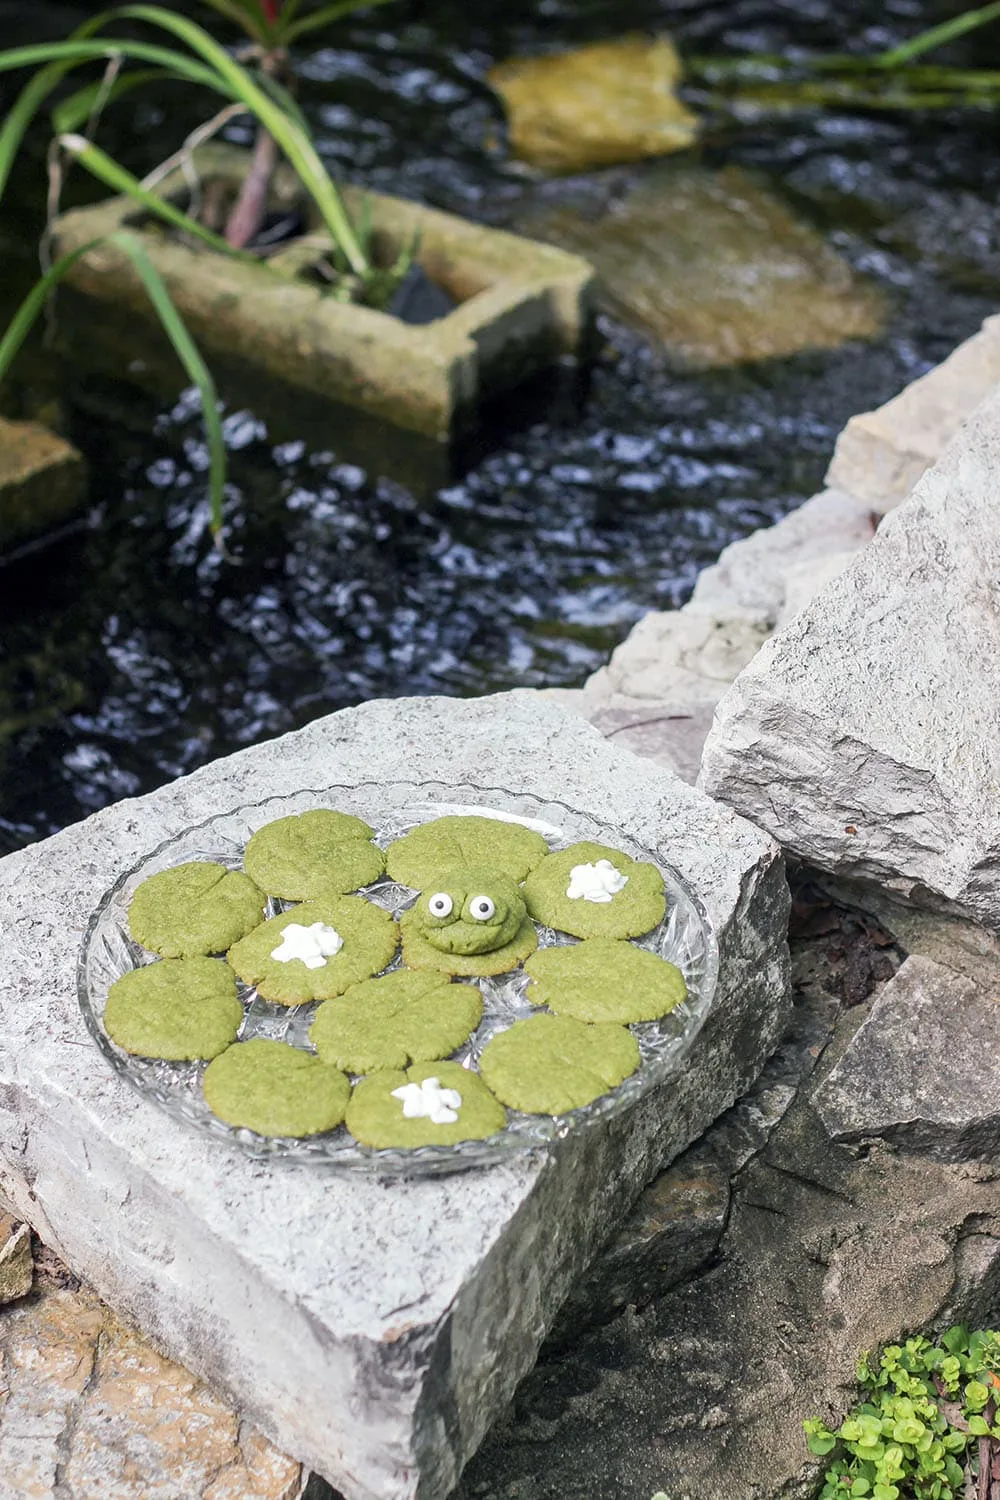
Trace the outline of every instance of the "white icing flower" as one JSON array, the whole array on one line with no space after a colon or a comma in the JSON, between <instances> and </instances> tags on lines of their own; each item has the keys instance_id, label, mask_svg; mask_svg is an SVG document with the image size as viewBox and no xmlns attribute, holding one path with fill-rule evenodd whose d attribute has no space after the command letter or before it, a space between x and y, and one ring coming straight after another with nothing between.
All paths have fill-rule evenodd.
<instances>
[{"instance_id":1,"label":"white icing flower","mask_svg":"<svg viewBox=\"0 0 1000 1500\"><path fill-rule=\"evenodd\" d=\"M573 866L570 872L570 882L566 894L570 900L582 899L595 903L605 904L610 903L614 895L620 892L628 882L628 877L619 872L607 858L595 862Z\"/></svg>"},{"instance_id":2,"label":"white icing flower","mask_svg":"<svg viewBox=\"0 0 1000 1500\"><path fill-rule=\"evenodd\" d=\"M301 960L307 968L314 969L325 966L329 957L335 956L342 949L344 941L334 928L321 922L316 922L307 927L297 923L290 923L282 931L281 944L272 951L270 957L284 964L294 960Z\"/></svg>"},{"instance_id":3,"label":"white icing flower","mask_svg":"<svg viewBox=\"0 0 1000 1500\"><path fill-rule=\"evenodd\" d=\"M434 1124L447 1124L456 1122L463 1097L455 1090L450 1088L442 1088L438 1077L428 1077L420 1084L410 1083L392 1091L392 1096L402 1101L404 1118L411 1119L428 1117Z\"/></svg>"}]
</instances>

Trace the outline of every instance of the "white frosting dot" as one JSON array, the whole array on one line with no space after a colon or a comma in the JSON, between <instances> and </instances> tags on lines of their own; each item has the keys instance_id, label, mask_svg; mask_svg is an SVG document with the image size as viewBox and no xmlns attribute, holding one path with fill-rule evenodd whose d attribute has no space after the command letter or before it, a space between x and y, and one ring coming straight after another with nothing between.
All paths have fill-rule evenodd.
<instances>
[{"instance_id":1,"label":"white frosting dot","mask_svg":"<svg viewBox=\"0 0 1000 1500\"><path fill-rule=\"evenodd\" d=\"M321 922L316 922L307 927L297 923L290 923L283 929L280 945L271 952L271 958L282 963L300 959L309 970L325 966L328 959L339 953L345 942L333 927Z\"/></svg>"},{"instance_id":2,"label":"white frosting dot","mask_svg":"<svg viewBox=\"0 0 1000 1500\"><path fill-rule=\"evenodd\" d=\"M570 872L570 881L566 894L570 900L582 899L595 903L605 904L610 903L614 895L620 892L628 882L628 877L619 872L608 859L602 859L594 863L587 863L574 866Z\"/></svg>"},{"instance_id":3,"label":"white frosting dot","mask_svg":"<svg viewBox=\"0 0 1000 1500\"><path fill-rule=\"evenodd\" d=\"M456 1090L449 1088L442 1088L438 1077L428 1077L420 1084L410 1083L392 1091L392 1097L402 1100L404 1118L429 1118L433 1124L444 1124L456 1122L463 1097Z\"/></svg>"}]
</instances>

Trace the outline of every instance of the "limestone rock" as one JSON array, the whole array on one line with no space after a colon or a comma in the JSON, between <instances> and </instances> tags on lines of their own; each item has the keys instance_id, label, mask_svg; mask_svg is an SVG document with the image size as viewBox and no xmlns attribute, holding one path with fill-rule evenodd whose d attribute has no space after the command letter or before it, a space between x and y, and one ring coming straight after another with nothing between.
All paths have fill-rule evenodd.
<instances>
[{"instance_id":1,"label":"limestone rock","mask_svg":"<svg viewBox=\"0 0 1000 1500\"><path fill-rule=\"evenodd\" d=\"M594 673L585 690L592 699L608 698L615 694L634 699L652 699L662 704L679 699L712 707L741 670L750 662L770 633L765 626L743 619L733 619L685 611L650 612L640 620L623 643L614 652L607 666Z\"/></svg>"},{"instance_id":2,"label":"limestone rock","mask_svg":"<svg viewBox=\"0 0 1000 1500\"><path fill-rule=\"evenodd\" d=\"M12 549L49 531L71 517L82 503L84 486L84 466L82 457L69 443L34 422L14 422L0 419L0 553Z\"/></svg>"},{"instance_id":3,"label":"limestone rock","mask_svg":"<svg viewBox=\"0 0 1000 1500\"><path fill-rule=\"evenodd\" d=\"M983 404L907 502L886 518L874 539L840 578L766 645L721 701L704 752L701 786L767 829L803 861L840 876L880 884L915 904L946 911L995 930L1000 926L1000 740L996 693L1000 670L1000 395Z\"/></svg>"},{"instance_id":4,"label":"limestone rock","mask_svg":"<svg viewBox=\"0 0 1000 1500\"><path fill-rule=\"evenodd\" d=\"M780 627L802 612L824 588L836 582L855 559L856 550L832 552L823 558L813 558L789 567L784 577L784 602L776 624Z\"/></svg>"},{"instance_id":5,"label":"limestone rock","mask_svg":"<svg viewBox=\"0 0 1000 1500\"><path fill-rule=\"evenodd\" d=\"M813 563L822 567L830 556L845 557L859 550L870 541L876 529L870 505L843 491L830 489L817 494L771 526L759 530L725 548L716 564L701 571L687 611L743 619L773 627L789 612L789 587L795 588L796 613L803 604L799 584Z\"/></svg>"},{"instance_id":6,"label":"limestone rock","mask_svg":"<svg viewBox=\"0 0 1000 1500\"><path fill-rule=\"evenodd\" d=\"M34 1269L30 1226L26 1223L20 1222L0 1210L0 1305L18 1300L28 1294L32 1288Z\"/></svg>"},{"instance_id":7,"label":"limestone rock","mask_svg":"<svg viewBox=\"0 0 1000 1500\"><path fill-rule=\"evenodd\" d=\"M656 339L682 364L711 368L786 356L808 349L838 348L850 339L874 337L883 322L882 300L812 228L795 218L775 195L735 166L718 172L674 164L656 168L628 195L595 208L590 200L546 210L526 220L525 231L587 257L601 277L601 300L611 313Z\"/></svg>"},{"instance_id":8,"label":"limestone rock","mask_svg":"<svg viewBox=\"0 0 1000 1500\"><path fill-rule=\"evenodd\" d=\"M690 147L696 137L699 122L674 93L683 73L680 59L669 37L635 36L547 56L511 59L492 69L486 78L505 103L513 152L523 161L550 172L570 172L661 155Z\"/></svg>"},{"instance_id":9,"label":"limestone rock","mask_svg":"<svg viewBox=\"0 0 1000 1500\"><path fill-rule=\"evenodd\" d=\"M886 986L842 1058L813 1101L832 1139L853 1141L876 1136L947 1162L994 1156L1000 1144L1000 1006L994 993L983 994L974 982L929 959L910 956Z\"/></svg>"},{"instance_id":10,"label":"limestone rock","mask_svg":"<svg viewBox=\"0 0 1000 1500\"><path fill-rule=\"evenodd\" d=\"M279 1453L199 1381L163 1357L133 1331L124 1327L87 1288L62 1288L54 1281L43 1277L37 1297L7 1311L0 1323L0 1345L6 1388L0 1395L0 1500L297 1500L304 1479L299 1464Z\"/></svg>"},{"instance_id":11,"label":"limestone rock","mask_svg":"<svg viewBox=\"0 0 1000 1500\"><path fill-rule=\"evenodd\" d=\"M849 490L880 514L903 501L928 467L936 462L959 428L1000 381L1000 315L986 319L980 332L964 342L946 359L877 410L852 417L838 439L827 479L828 484Z\"/></svg>"},{"instance_id":12,"label":"limestone rock","mask_svg":"<svg viewBox=\"0 0 1000 1500\"><path fill-rule=\"evenodd\" d=\"M231 1395L267 1435L354 1500L443 1500L533 1358L570 1287L647 1181L745 1091L776 1044L787 1016L787 889L777 848L764 835L661 769L607 744L595 729L536 695L513 693L477 700L419 699L369 702L212 765L141 798L120 804L0 862L0 926L5 934L0 1049L0 1180L15 1205L98 1291L181 1362ZM450 798L484 798L483 787L507 788L572 807L665 854L702 897L720 940L721 974L715 1005L681 1070L629 1112L567 1136L552 1153L535 1153L483 1171L392 1182L250 1158L160 1112L114 1075L84 1029L76 992L76 955L89 915L111 883L164 840L224 810L300 788L354 788L359 804L413 796L394 783L445 783Z\"/></svg>"},{"instance_id":13,"label":"limestone rock","mask_svg":"<svg viewBox=\"0 0 1000 1500\"><path fill-rule=\"evenodd\" d=\"M699 772L703 745L711 725L714 708L713 702L697 697L690 701L657 702L615 694L605 700L584 692L581 710L593 725L612 743L664 766L689 784L694 784Z\"/></svg>"}]
</instances>

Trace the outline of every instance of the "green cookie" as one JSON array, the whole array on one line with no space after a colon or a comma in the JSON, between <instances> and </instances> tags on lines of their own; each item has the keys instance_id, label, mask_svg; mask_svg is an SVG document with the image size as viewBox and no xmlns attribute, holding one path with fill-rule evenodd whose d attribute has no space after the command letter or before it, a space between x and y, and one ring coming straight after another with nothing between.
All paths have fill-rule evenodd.
<instances>
[{"instance_id":1,"label":"green cookie","mask_svg":"<svg viewBox=\"0 0 1000 1500\"><path fill-rule=\"evenodd\" d=\"M573 1017L584 1022L633 1023L660 1019L685 999L687 991L680 969L656 954L615 939L593 938L575 944L542 948L528 959L524 967L533 980L526 995L532 1005L545 1005L556 1014Z\"/></svg>"},{"instance_id":2,"label":"green cookie","mask_svg":"<svg viewBox=\"0 0 1000 1500\"><path fill-rule=\"evenodd\" d=\"M455 816L449 815L419 826L389 846L386 857L388 873L393 880L420 890L428 889L440 871L458 868L488 868L518 882L547 855L549 846L541 835L519 824L482 816Z\"/></svg>"},{"instance_id":3,"label":"green cookie","mask_svg":"<svg viewBox=\"0 0 1000 1500\"><path fill-rule=\"evenodd\" d=\"M223 952L261 922L266 898L248 876L212 862L193 861L176 866L148 878L137 888L129 907L129 926L132 937L151 951L166 957L191 957Z\"/></svg>"},{"instance_id":4,"label":"green cookie","mask_svg":"<svg viewBox=\"0 0 1000 1500\"><path fill-rule=\"evenodd\" d=\"M204 956L155 962L125 974L110 987L103 1019L104 1029L116 1044L133 1055L176 1061L214 1058L234 1042L245 1013L237 997L235 977L223 961Z\"/></svg>"},{"instance_id":5,"label":"green cookie","mask_svg":"<svg viewBox=\"0 0 1000 1500\"><path fill-rule=\"evenodd\" d=\"M425 936L427 914L419 909L435 891L422 896L416 906L403 912L400 918L404 963L414 969L432 969L444 974L460 977L484 977L505 973L514 968L537 948L537 935L533 923L525 916L511 939L491 951L465 953L443 951Z\"/></svg>"},{"instance_id":6,"label":"green cookie","mask_svg":"<svg viewBox=\"0 0 1000 1500\"><path fill-rule=\"evenodd\" d=\"M479 1025L483 1010L481 993L473 986L451 983L446 976L430 972L401 970L356 985L340 998L328 1001L319 1009L308 1035L323 1061L355 1074L406 1067L409 1062L441 1058L458 1049Z\"/></svg>"},{"instance_id":7,"label":"green cookie","mask_svg":"<svg viewBox=\"0 0 1000 1500\"><path fill-rule=\"evenodd\" d=\"M506 1110L492 1095L477 1075L452 1062L435 1061L416 1064L406 1072L393 1070L373 1073L356 1085L347 1109L347 1129L360 1143L377 1148L401 1147L410 1148L431 1145L452 1145L464 1140L487 1138L502 1130L506 1123ZM455 1122L436 1124L427 1116L407 1118L404 1113L404 1101L393 1096L393 1090L419 1084L436 1077L443 1089L454 1089L462 1100L454 1112L459 1116Z\"/></svg>"},{"instance_id":8,"label":"green cookie","mask_svg":"<svg viewBox=\"0 0 1000 1500\"><path fill-rule=\"evenodd\" d=\"M264 923L230 949L227 958L239 978L256 987L261 998L287 1005L296 1005L319 999L330 999L386 968L396 953L399 936L397 925L386 911L358 896L344 897L302 904ZM305 927L318 923L332 927L343 940L343 947L320 966L310 969L302 959L277 960L272 953L283 944L282 931L293 923Z\"/></svg>"},{"instance_id":9,"label":"green cookie","mask_svg":"<svg viewBox=\"0 0 1000 1500\"><path fill-rule=\"evenodd\" d=\"M583 1106L614 1088L639 1068L640 1056L637 1040L625 1027L609 1024L589 1025L569 1017L538 1015L514 1023L509 1029L498 1034L486 1045L480 1060L480 1072L489 1089L508 1106L529 1113L560 1115Z\"/></svg>"},{"instance_id":10,"label":"green cookie","mask_svg":"<svg viewBox=\"0 0 1000 1500\"><path fill-rule=\"evenodd\" d=\"M592 842L581 842L547 857L525 880L523 890L529 914L543 924L581 938L598 937L621 939L641 936L656 927L663 920L666 905L663 877L653 864L634 860L620 851ZM599 902L582 897L569 898L573 868L594 865L607 860L628 882L607 901Z\"/></svg>"},{"instance_id":11,"label":"green cookie","mask_svg":"<svg viewBox=\"0 0 1000 1500\"><path fill-rule=\"evenodd\" d=\"M245 870L262 890L288 900L305 900L351 892L378 879L385 869L385 856L371 841L373 829L356 817L329 810L321 809L279 819L262 827L251 838L245 850Z\"/></svg>"},{"instance_id":12,"label":"green cookie","mask_svg":"<svg viewBox=\"0 0 1000 1500\"><path fill-rule=\"evenodd\" d=\"M213 1113L231 1126L250 1129L260 1135L298 1138L331 1131L343 1121L350 1093L350 1084L345 1075L309 1053L282 1042L260 1039L234 1044L208 1065L203 1082L205 1100Z\"/></svg>"}]
</instances>

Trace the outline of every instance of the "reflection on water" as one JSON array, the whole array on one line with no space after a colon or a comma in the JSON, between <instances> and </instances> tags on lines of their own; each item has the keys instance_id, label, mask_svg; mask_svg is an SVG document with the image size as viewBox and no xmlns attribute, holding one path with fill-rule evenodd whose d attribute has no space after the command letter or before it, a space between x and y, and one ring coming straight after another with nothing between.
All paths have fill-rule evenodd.
<instances>
[{"instance_id":1,"label":"reflection on water","mask_svg":"<svg viewBox=\"0 0 1000 1500\"><path fill-rule=\"evenodd\" d=\"M942 356L996 305L997 169L989 117L841 117L792 119L716 133L698 155L705 168L734 165L763 174L796 212L820 228L836 251L880 288L889 315L878 342L697 375L674 373L639 335L606 321L607 346L585 392L568 376L520 398L468 455L463 477L419 488L364 472L315 429L279 423L271 434L251 402L226 417L232 464L229 510L235 567L214 556L205 533L205 452L196 407L185 398L157 413L126 387L94 382L73 431L92 464L93 525L34 558L0 571L0 838L13 846L245 744L375 694L471 693L512 686L581 683L645 609L683 603L698 571L729 541L775 518L819 486L836 432L852 411L879 403ZM882 45L919 27L916 3L838 7L825 0L762 9L749 0L713 4L552 0L465 5L412 1L348 27L338 44L302 58L303 98L328 159L358 180L504 225L551 206L565 212L566 184L535 182L503 160L499 114L481 79L505 55L667 22L688 48ZM140 171L198 119L199 100L176 89L151 103L122 105L109 123L122 159ZM32 264L25 222L5 215L0 244L23 281ZM48 9L16 7L6 40L39 33ZM17 178L23 201L38 191L44 143ZM615 189L627 193L643 169L616 169ZM572 193L606 192L608 182L576 178Z\"/></svg>"}]
</instances>

